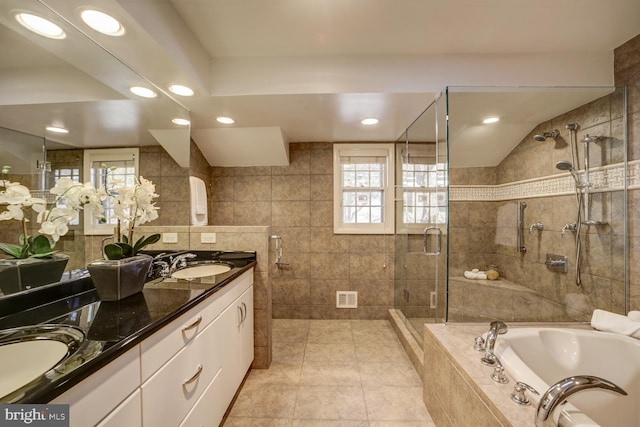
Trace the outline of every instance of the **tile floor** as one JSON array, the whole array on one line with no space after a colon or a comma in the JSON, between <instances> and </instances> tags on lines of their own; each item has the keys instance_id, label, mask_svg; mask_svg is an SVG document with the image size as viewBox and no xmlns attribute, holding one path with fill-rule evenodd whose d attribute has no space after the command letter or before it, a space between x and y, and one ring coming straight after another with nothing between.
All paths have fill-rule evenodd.
<instances>
[{"instance_id":1,"label":"tile floor","mask_svg":"<svg viewBox=\"0 0 640 427\"><path fill-rule=\"evenodd\" d=\"M422 401L422 383L387 320L298 320L274 319L273 324L273 361L270 369L251 371L223 426L332 427L431 427L435 426Z\"/></svg>"}]
</instances>

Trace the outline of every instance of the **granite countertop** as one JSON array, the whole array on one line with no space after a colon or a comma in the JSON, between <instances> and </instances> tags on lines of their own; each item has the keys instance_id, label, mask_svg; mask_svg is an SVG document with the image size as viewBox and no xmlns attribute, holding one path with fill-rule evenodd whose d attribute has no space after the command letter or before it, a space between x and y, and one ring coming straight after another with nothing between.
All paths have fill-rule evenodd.
<instances>
[{"instance_id":1,"label":"granite countertop","mask_svg":"<svg viewBox=\"0 0 640 427\"><path fill-rule=\"evenodd\" d=\"M152 334L218 291L245 272L256 265L255 252L253 258L224 260L235 266L229 271L215 276L192 280L154 280L146 283L142 292L119 301L101 301L87 276L20 297L0 301L0 330L40 324L56 324L73 326L83 331L85 339L76 353L35 381L1 398L1 403L47 403L133 347Z\"/></svg>"}]
</instances>

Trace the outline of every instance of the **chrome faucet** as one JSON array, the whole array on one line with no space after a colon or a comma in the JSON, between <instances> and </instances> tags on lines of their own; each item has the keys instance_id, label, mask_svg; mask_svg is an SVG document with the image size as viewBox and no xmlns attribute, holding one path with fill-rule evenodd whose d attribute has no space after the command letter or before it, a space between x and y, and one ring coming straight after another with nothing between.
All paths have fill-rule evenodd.
<instances>
[{"instance_id":1,"label":"chrome faucet","mask_svg":"<svg viewBox=\"0 0 640 427\"><path fill-rule=\"evenodd\" d=\"M574 223L568 223L563 226L561 230L561 236L563 239L566 232L566 231L570 231L573 232L577 231L577 225L574 221Z\"/></svg>"},{"instance_id":2,"label":"chrome faucet","mask_svg":"<svg viewBox=\"0 0 640 427\"><path fill-rule=\"evenodd\" d=\"M187 266L187 259L191 259L196 257L198 255L191 253L184 253L186 254L181 254L176 257L171 264L170 269L170 274L181 268L183 268Z\"/></svg>"},{"instance_id":3,"label":"chrome faucet","mask_svg":"<svg viewBox=\"0 0 640 427\"><path fill-rule=\"evenodd\" d=\"M535 229L539 230L543 230L544 229L544 225L542 222L538 222L536 223L532 223L529 228L529 233L530 233Z\"/></svg>"},{"instance_id":4,"label":"chrome faucet","mask_svg":"<svg viewBox=\"0 0 640 427\"><path fill-rule=\"evenodd\" d=\"M494 321L490 323L490 328L487 334L485 345L485 349L486 351L485 356L481 358L481 362L486 365L490 366L496 364L496 357L493 353L496 339L499 334L505 334L508 329L506 324L500 321Z\"/></svg>"},{"instance_id":5,"label":"chrome faucet","mask_svg":"<svg viewBox=\"0 0 640 427\"><path fill-rule=\"evenodd\" d=\"M535 422L535 427L555 427L552 415L556 407L566 402L568 397L578 392L589 389L599 388L616 392L622 395L628 395L625 391L615 384L607 380L593 376L583 375L585 376L575 376L563 379L550 387L543 395L540 400L536 411Z\"/></svg>"}]
</instances>

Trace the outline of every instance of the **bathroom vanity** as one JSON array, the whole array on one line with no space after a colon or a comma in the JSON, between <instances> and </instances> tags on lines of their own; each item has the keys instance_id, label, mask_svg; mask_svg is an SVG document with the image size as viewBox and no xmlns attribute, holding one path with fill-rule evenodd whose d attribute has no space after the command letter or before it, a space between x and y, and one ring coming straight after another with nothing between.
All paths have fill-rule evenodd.
<instances>
[{"instance_id":1,"label":"bathroom vanity","mask_svg":"<svg viewBox=\"0 0 640 427\"><path fill-rule=\"evenodd\" d=\"M57 290L60 295L68 293L65 297L0 318L0 330L39 324L70 325L84 333L84 340L76 351L42 376L0 399L4 403L53 403L70 404L70 426L163 426L218 425L250 366L253 359L253 278L256 254L232 262L234 267L225 273L193 280L158 279L148 282L142 292L120 301L101 302L85 277L66 285L67 291Z\"/></svg>"}]
</instances>

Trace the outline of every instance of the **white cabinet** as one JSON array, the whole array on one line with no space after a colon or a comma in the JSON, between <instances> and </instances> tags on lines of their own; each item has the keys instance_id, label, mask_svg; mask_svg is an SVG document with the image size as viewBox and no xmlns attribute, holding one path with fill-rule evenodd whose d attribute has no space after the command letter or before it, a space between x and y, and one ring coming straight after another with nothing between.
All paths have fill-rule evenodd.
<instances>
[{"instance_id":1,"label":"white cabinet","mask_svg":"<svg viewBox=\"0 0 640 427\"><path fill-rule=\"evenodd\" d=\"M181 422L216 375L220 373L222 367L220 351L210 352L210 342L220 342L222 333L216 321L210 324L193 340L189 343L154 374L149 380L142 384L143 420L143 426L176 426Z\"/></svg>"},{"instance_id":2,"label":"white cabinet","mask_svg":"<svg viewBox=\"0 0 640 427\"><path fill-rule=\"evenodd\" d=\"M224 359L223 364L225 368L223 374L224 381L228 386L228 391L226 397L230 402L243 379L253 360L254 355L253 336L253 288L249 288L228 308L221 318L225 323L223 330L225 331L224 343L226 350L223 355Z\"/></svg>"},{"instance_id":3,"label":"white cabinet","mask_svg":"<svg viewBox=\"0 0 640 427\"><path fill-rule=\"evenodd\" d=\"M249 269L232 282L85 380L51 402L70 404L71 427L82 427L98 425L102 427L121 426L133 427L218 426L251 364L253 359L253 269Z\"/></svg>"},{"instance_id":4,"label":"white cabinet","mask_svg":"<svg viewBox=\"0 0 640 427\"><path fill-rule=\"evenodd\" d=\"M70 414L70 427L83 427L96 425L112 411L132 393L136 391L140 384L140 355L139 346L136 346L93 374L88 378L54 399L51 403L58 404L69 404ZM125 424L120 425L135 426L140 426L140 418L134 417ZM141 405L138 399L137 406Z\"/></svg>"},{"instance_id":5,"label":"white cabinet","mask_svg":"<svg viewBox=\"0 0 640 427\"><path fill-rule=\"evenodd\" d=\"M141 360L143 377L142 388L143 427L176 426L186 417L201 410L198 406L228 406L248 369L253 358L253 270L246 272L212 297L210 302L205 302L196 307L199 311L191 311L143 342ZM200 398L214 380L220 382L222 391L206 400ZM239 356L248 341L247 336L251 339L251 352ZM179 343L182 347L173 355ZM193 328L198 330L194 337ZM211 319L208 325L205 319ZM147 374L151 375L145 380Z\"/></svg>"},{"instance_id":6,"label":"white cabinet","mask_svg":"<svg viewBox=\"0 0 640 427\"><path fill-rule=\"evenodd\" d=\"M140 427L142 424L142 417L141 394L139 389L138 389L133 393L104 419L98 424L98 427Z\"/></svg>"},{"instance_id":7,"label":"white cabinet","mask_svg":"<svg viewBox=\"0 0 640 427\"><path fill-rule=\"evenodd\" d=\"M243 293L232 302L211 325L218 331L217 340L208 340L208 353L221 355L221 371L210 382L202 396L184 420L180 427L218 426L251 364L254 356L253 337L253 286L246 288L246 284L239 289L244 289Z\"/></svg>"}]
</instances>

